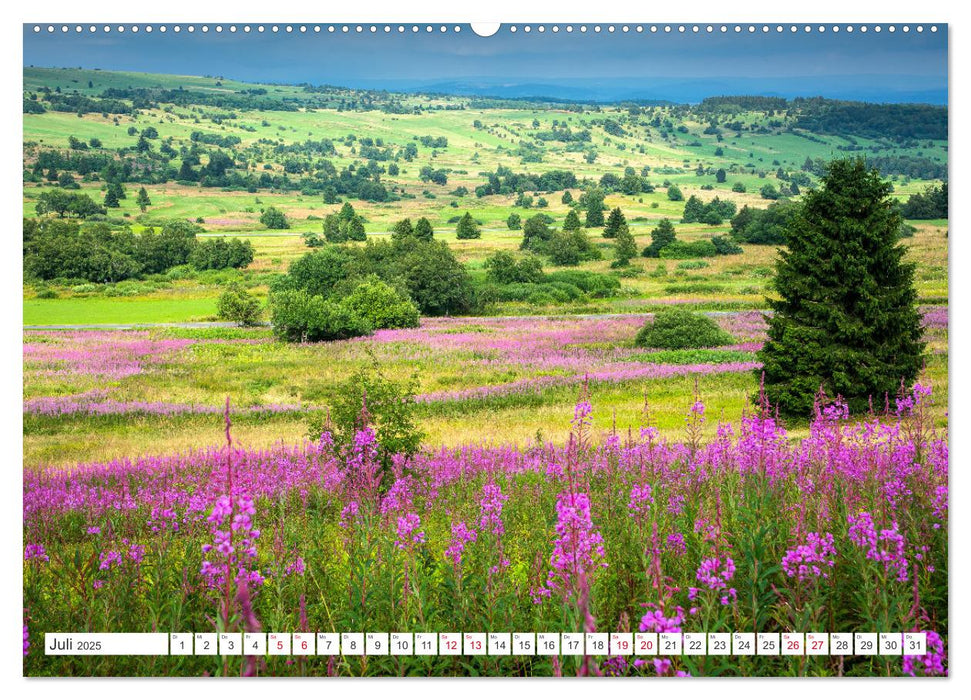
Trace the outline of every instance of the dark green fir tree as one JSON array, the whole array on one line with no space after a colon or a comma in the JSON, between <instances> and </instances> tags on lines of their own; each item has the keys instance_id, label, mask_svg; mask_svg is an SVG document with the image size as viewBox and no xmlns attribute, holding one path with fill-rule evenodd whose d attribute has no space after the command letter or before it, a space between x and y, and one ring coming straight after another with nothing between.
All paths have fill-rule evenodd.
<instances>
[{"instance_id":1,"label":"dark green fir tree","mask_svg":"<svg viewBox=\"0 0 971 700\"><path fill-rule=\"evenodd\" d=\"M606 222L602 235L606 238L615 238L622 227L627 227L626 219L620 208L618 207L611 210Z\"/></svg>"},{"instance_id":2,"label":"dark green fir tree","mask_svg":"<svg viewBox=\"0 0 971 700\"><path fill-rule=\"evenodd\" d=\"M902 384L912 383L920 371L924 346L914 284L914 263L904 262L905 248L899 244L900 218L890 184L882 180L877 170L868 168L863 158L831 161L819 189L807 192L802 206L788 226L788 250L781 251L776 264L775 288L780 298L767 302L774 313L769 319L768 338L758 357L763 364L765 396L784 416L809 417L820 388L829 397L842 396L853 412L866 411L870 402L882 408L886 396L892 399Z\"/></svg>"},{"instance_id":3,"label":"dark green fir tree","mask_svg":"<svg viewBox=\"0 0 971 700\"><path fill-rule=\"evenodd\" d=\"M642 253L643 257L650 257L655 258L659 257L662 249L676 240L676 235L674 227L668 219L664 218L659 222L658 226L651 231L651 244L644 249Z\"/></svg>"}]
</instances>

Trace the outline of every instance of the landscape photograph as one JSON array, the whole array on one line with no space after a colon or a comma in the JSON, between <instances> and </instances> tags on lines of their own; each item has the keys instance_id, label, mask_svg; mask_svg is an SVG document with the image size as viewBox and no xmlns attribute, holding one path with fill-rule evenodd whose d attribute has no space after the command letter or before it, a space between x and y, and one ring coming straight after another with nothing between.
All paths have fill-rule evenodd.
<instances>
[{"instance_id":1,"label":"landscape photograph","mask_svg":"<svg viewBox=\"0 0 971 700\"><path fill-rule=\"evenodd\" d=\"M64 676L932 677L948 675L949 149L947 25L702 26L699 33L661 25L504 25L487 38L466 25L25 25L22 78L23 675ZM45 654L45 633L124 633L198 634L191 654L133 655ZM737 634L810 646L735 652ZM898 645L919 634L920 652L858 644L882 632ZM708 635L707 653L690 653L692 633ZM811 633L830 634L826 651L813 651ZM842 654L837 633L864 636ZM670 633L684 633L684 647L663 647ZM282 634L290 654L267 649ZM199 651L211 633L219 649Z\"/></svg>"}]
</instances>

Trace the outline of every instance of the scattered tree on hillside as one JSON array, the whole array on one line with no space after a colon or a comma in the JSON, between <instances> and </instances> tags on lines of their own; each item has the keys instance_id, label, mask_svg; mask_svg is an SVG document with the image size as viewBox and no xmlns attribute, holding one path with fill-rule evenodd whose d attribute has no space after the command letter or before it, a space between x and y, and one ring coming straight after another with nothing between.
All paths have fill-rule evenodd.
<instances>
[{"instance_id":1,"label":"scattered tree on hillside","mask_svg":"<svg viewBox=\"0 0 971 700\"><path fill-rule=\"evenodd\" d=\"M469 212L466 212L458 222L456 230L456 237L463 240L470 239L477 239L481 237L481 232L477 224Z\"/></svg>"}]
</instances>

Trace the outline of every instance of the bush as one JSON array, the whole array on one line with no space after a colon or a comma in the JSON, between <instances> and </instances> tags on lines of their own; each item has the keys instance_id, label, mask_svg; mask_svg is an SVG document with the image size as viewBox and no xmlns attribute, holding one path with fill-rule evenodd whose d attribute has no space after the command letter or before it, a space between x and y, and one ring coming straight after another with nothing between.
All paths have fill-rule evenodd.
<instances>
[{"instance_id":1,"label":"bush","mask_svg":"<svg viewBox=\"0 0 971 700\"><path fill-rule=\"evenodd\" d=\"M546 276L547 281L551 283L561 283L571 285L578 288L591 297L600 298L612 297L621 287L620 281L615 276L583 270L563 270L551 273Z\"/></svg>"},{"instance_id":2,"label":"bush","mask_svg":"<svg viewBox=\"0 0 971 700\"><path fill-rule=\"evenodd\" d=\"M716 253L720 255L727 255L740 254L744 251L738 244L731 240L728 236L721 235L719 236L715 236L710 239L716 250Z\"/></svg>"},{"instance_id":3,"label":"bush","mask_svg":"<svg viewBox=\"0 0 971 700\"><path fill-rule=\"evenodd\" d=\"M223 238L211 238L198 242L190 254L188 262L195 268L199 270L235 268L243 268L249 265L254 259L254 250L251 241L243 241L237 238L227 240Z\"/></svg>"},{"instance_id":4,"label":"bush","mask_svg":"<svg viewBox=\"0 0 971 700\"><path fill-rule=\"evenodd\" d=\"M414 420L415 396L418 384L416 376L401 382L388 378L375 363L358 371L338 387L329 403L329 416L318 414L311 416L308 427L309 438L318 441L325 430L330 430L335 444L341 450L351 449L357 432L363 427L362 414L366 410L366 423L375 431L378 447L378 455L385 470L384 486L389 486L392 479L390 472L392 455L415 455L424 437Z\"/></svg>"},{"instance_id":5,"label":"bush","mask_svg":"<svg viewBox=\"0 0 971 700\"><path fill-rule=\"evenodd\" d=\"M545 247L546 251L554 265L563 266L577 266L581 261L601 259L601 254L599 249L593 246L588 237L581 229L577 231L564 231L554 232Z\"/></svg>"},{"instance_id":6,"label":"bush","mask_svg":"<svg viewBox=\"0 0 971 700\"><path fill-rule=\"evenodd\" d=\"M646 324L638 333L635 339L635 346L675 350L690 348L707 348L728 345L734 342L733 336L723 330L709 317L680 308L673 308L657 312L653 321Z\"/></svg>"},{"instance_id":7,"label":"bush","mask_svg":"<svg viewBox=\"0 0 971 700\"><path fill-rule=\"evenodd\" d=\"M485 260L484 265L487 280L497 284L524 283L532 283L541 282L545 278L540 260L534 256L526 256L518 262L512 254L501 250Z\"/></svg>"},{"instance_id":8,"label":"bush","mask_svg":"<svg viewBox=\"0 0 971 700\"><path fill-rule=\"evenodd\" d=\"M646 257L651 257L655 258L660 257L660 252L665 247L676 241L676 234L673 226L667 218L663 218L659 223L651 232L652 243L643 249L642 255Z\"/></svg>"},{"instance_id":9,"label":"bush","mask_svg":"<svg viewBox=\"0 0 971 700\"><path fill-rule=\"evenodd\" d=\"M274 230L286 229L290 228L289 222L283 211L271 206L264 211L259 220L266 228Z\"/></svg>"},{"instance_id":10,"label":"bush","mask_svg":"<svg viewBox=\"0 0 971 700\"><path fill-rule=\"evenodd\" d=\"M444 241L422 241L413 236L390 241L381 241L356 248L333 246L309 253L291 264L288 274L280 278L274 285L274 291L303 290L312 296L340 298L338 291L348 294L354 289L348 285L358 283L369 275L375 275L397 289L405 290L423 315L442 315L463 313L472 310L476 299L468 273Z\"/></svg>"},{"instance_id":11,"label":"bush","mask_svg":"<svg viewBox=\"0 0 971 700\"><path fill-rule=\"evenodd\" d=\"M259 302L256 298L245 291L241 285L234 283L225 291L221 294L217 302L217 314L220 319L233 322L240 326L254 326L259 324L262 313Z\"/></svg>"},{"instance_id":12,"label":"bush","mask_svg":"<svg viewBox=\"0 0 971 700\"><path fill-rule=\"evenodd\" d=\"M394 284L403 286L423 314L435 316L465 313L473 309L474 303L474 293L468 273L463 265L444 241L419 241L413 238L391 244L388 259L380 268L373 271ZM376 260L382 255L382 249L377 245L369 247Z\"/></svg>"},{"instance_id":13,"label":"bush","mask_svg":"<svg viewBox=\"0 0 971 700\"><path fill-rule=\"evenodd\" d=\"M740 242L761 245L785 245L787 241L787 230L801 205L797 203L783 201L771 203L765 210L751 209L745 206L732 220L732 236Z\"/></svg>"},{"instance_id":14,"label":"bush","mask_svg":"<svg viewBox=\"0 0 971 700\"><path fill-rule=\"evenodd\" d=\"M362 318L369 322L374 329L402 328L411 328L419 326L419 310L412 300L375 276L372 276L357 286L345 300L344 304Z\"/></svg>"},{"instance_id":15,"label":"bush","mask_svg":"<svg viewBox=\"0 0 971 700\"><path fill-rule=\"evenodd\" d=\"M312 296L301 290L276 292L271 299L270 307L274 334L281 340L292 342L313 342L345 339L370 334L373 329L370 323L345 305L325 299L320 296Z\"/></svg>"},{"instance_id":16,"label":"bush","mask_svg":"<svg viewBox=\"0 0 971 700\"><path fill-rule=\"evenodd\" d=\"M717 255L717 247L709 240L702 240L691 242L678 241L677 240L660 249L660 257L666 259L683 259L705 257L712 257Z\"/></svg>"},{"instance_id":17,"label":"bush","mask_svg":"<svg viewBox=\"0 0 971 700\"><path fill-rule=\"evenodd\" d=\"M548 223L544 215L538 214L526 220L522 227L523 233L523 239L520 245L520 250L528 250L539 253L544 252L548 243L553 236L553 232L549 227Z\"/></svg>"}]
</instances>

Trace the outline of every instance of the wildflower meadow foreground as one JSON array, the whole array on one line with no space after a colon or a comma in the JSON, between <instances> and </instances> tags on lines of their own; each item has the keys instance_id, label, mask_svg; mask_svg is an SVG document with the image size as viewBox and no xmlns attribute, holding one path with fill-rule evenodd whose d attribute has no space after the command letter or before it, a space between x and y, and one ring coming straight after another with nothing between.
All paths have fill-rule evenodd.
<instances>
[{"instance_id":1,"label":"wildflower meadow foreground","mask_svg":"<svg viewBox=\"0 0 971 700\"><path fill-rule=\"evenodd\" d=\"M924 414L932 393L919 383L881 412L851 419L843 403L820 398L806 438L792 441L765 402L733 423L719 422L714 440L704 441L705 405L698 397L686 412L683 439L667 440L654 428L646 405L642 428L620 431L592 425L590 403L581 390L566 443L490 446L473 444L404 456L382 452L364 406L353 443L341 449L326 430L319 440L249 452L234 444L227 401L225 446L190 452L24 472L24 667L26 675L519 675L694 676L727 675L935 676L947 674L948 447ZM44 631L205 632L224 631L347 632L606 632L927 631L926 656L683 656L672 657L544 656L249 656L75 657L43 655Z\"/></svg>"}]
</instances>

